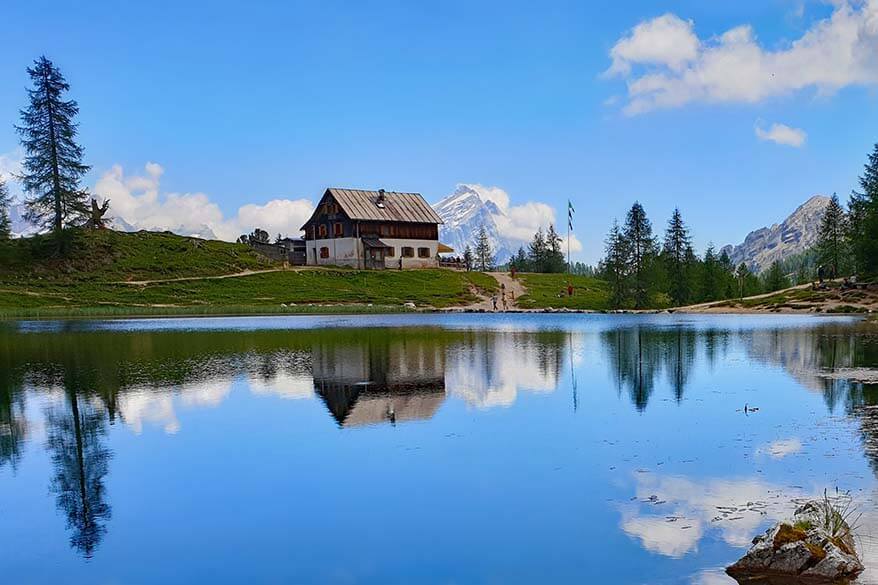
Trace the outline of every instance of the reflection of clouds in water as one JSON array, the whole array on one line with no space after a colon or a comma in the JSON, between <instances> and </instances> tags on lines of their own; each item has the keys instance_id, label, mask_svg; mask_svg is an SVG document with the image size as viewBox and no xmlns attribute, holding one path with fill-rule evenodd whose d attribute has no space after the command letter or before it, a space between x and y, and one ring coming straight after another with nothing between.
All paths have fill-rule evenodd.
<instances>
[{"instance_id":1,"label":"reflection of clouds in water","mask_svg":"<svg viewBox=\"0 0 878 585\"><path fill-rule=\"evenodd\" d=\"M176 394L169 389L157 389L139 388L131 389L119 395L117 405L123 420L136 434L142 433L145 424L161 426L166 433L173 434L180 430L180 425L175 408L175 395L179 395L179 402L186 407L216 407L224 401L231 391L232 381L227 379L221 379L195 383L184 384Z\"/></svg>"},{"instance_id":2,"label":"reflection of clouds in water","mask_svg":"<svg viewBox=\"0 0 878 585\"><path fill-rule=\"evenodd\" d=\"M176 433L180 427L174 408L172 395L165 393L159 393L149 390L132 390L118 396L117 407L125 423L132 429L135 434L141 434L145 423L162 426L165 432L171 434Z\"/></svg>"},{"instance_id":3,"label":"reflection of clouds in water","mask_svg":"<svg viewBox=\"0 0 878 585\"><path fill-rule=\"evenodd\" d=\"M763 522L780 520L791 516L797 504L806 495L800 489L785 490L757 479L693 481L683 477L659 475L644 473L637 475L636 495L639 502L622 506L621 528L626 534L639 539L648 550L676 558L695 550L699 541L709 528L715 529L727 544L737 547L747 547Z\"/></svg>"},{"instance_id":4,"label":"reflection of clouds in water","mask_svg":"<svg viewBox=\"0 0 878 585\"><path fill-rule=\"evenodd\" d=\"M222 403L227 397L231 391L232 381L227 379L219 379L187 384L181 388L180 393L182 403L187 406L194 406L215 407Z\"/></svg>"},{"instance_id":5,"label":"reflection of clouds in water","mask_svg":"<svg viewBox=\"0 0 878 585\"><path fill-rule=\"evenodd\" d=\"M312 376L305 373L290 373L282 372L270 380L255 376L248 378L249 387L252 393L259 395L274 395L284 399L310 399L314 397L314 385Z\"/></svg>"},{"instance_id":6,"label":"reflection of clouds in water","mask_svg":"<svg viewBox=\"0 0 878 585\"><path fill-rule=\"evenodd\" d=\"M542 392L553 392L558 385L566 349L572 344L572 351L582 343L580 337L557 333L534 334L530 333L494 332L488 334L476 335L465 343L454 345L448 348L445 371L445 385L448 393L457 396L475 408L489 408L497 406L509 406L515 402L519 391Z\"/></svg>"},{"instance_id":7,"label":"reflection of clouds in water","mask_svg":"<svg viewBox=\"0 0 878 585\"><path fill-rule=\"evenodd\" d=\"M698 541L702 538L702 526L698 521L690 522L683 518L679 519L675 522L671 522L664 516L632 516L627 518L623 517L622 528L626 534L640 539L643 547L649 551L675 558L681 557L691 550L696 550ZM687 527L685 529L678 526L678 522L685 522Z\"/></svg>"},{"instance_id":8,"label":"reflection of clouds in water","mask_svg":"<svg viewBox=\"0 0 878 585\"><path fill-rule=\"evenodd\" d=\"M695 575L691 582L694 585L737 585L737 581L725 574L724 570L718 569L709 569L701 572Z\"/></svg>"},{"instance_id":9,"label":"reflection of clouds in water","mask_svg":"<svg viewBox=\"0 0 878 585\"><path fill-rule=\"evenodd\" d=\"M801 441L797 438L793 437L788 439L778 440L760 447L756 451L756 455L767 455L774 459L782 459L787 456L801 452L803 447Z\"/></svg>"}]
</instances>

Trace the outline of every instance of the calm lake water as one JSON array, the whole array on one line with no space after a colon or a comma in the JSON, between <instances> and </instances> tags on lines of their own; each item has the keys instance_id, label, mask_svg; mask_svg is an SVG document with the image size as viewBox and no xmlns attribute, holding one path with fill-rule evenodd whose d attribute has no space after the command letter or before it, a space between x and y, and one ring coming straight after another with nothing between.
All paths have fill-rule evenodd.
<instances>
[{"instance_id":1,"label":"calm lake water","mask_svg":"<svg viewBox=\"0 0 878 585\"><path fill-rule=\"evenodd\" d=\"M790 513L796 499L849 489L862 510L860 545L869 569L860 582L878 583L878 480L878 326L851 319L763 316L403 315L398 316L241 318L0 323L0 573L3 583L173 584L180 583L495 583L732 584L721 568L741 555L755 534Z\"/></svg>"}]
</instances>

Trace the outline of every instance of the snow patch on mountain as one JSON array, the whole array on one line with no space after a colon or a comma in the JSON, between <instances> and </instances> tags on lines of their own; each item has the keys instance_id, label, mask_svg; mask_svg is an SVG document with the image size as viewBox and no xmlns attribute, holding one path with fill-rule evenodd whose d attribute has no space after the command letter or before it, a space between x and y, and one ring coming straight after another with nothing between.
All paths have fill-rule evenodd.
<instances>
[{"instance_id":1,"label":"snow patch on mountain","mask_svg":"<svg viewBox=\"0 0 878 585\"><path fill-rule=\"evenodd\" d=\"M511 205L509 195L503 189L475 184L458 184L454 192L432 206L445 223L440 226L440 241L455 248L455 254L462 255L467 245L474 248L480 227L484 226L498 263L505 263L522 246L527 247L537 229L544 229L555 222L555 212L553 208L543 203L530 201L520 205ZM581 250L581 244L571 237L571 250L575 252Z\"/></svg>"}]
</instances>

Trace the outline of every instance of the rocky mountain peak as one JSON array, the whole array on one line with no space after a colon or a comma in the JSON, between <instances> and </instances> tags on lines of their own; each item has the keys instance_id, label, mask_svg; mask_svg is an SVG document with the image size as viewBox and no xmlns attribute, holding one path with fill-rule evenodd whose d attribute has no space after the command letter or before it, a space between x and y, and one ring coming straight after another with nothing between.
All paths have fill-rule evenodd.
<instances>
[{"instance_id":1,"label":"rocky mountain peak","mask_svg":"<svg viewBox=\"0 0 878 585\"><path fill-rule=\"evenodd\" d=\"M726 251L734 265L745 262L751 271L760 272L768 268L776 261L780 261L805 251L817 243L820 221L831 198L821 195L814 195L801 205L780 223L760 228L749 233L741 244L724 246L721 251Z\"/></svg>"}]
</instances>

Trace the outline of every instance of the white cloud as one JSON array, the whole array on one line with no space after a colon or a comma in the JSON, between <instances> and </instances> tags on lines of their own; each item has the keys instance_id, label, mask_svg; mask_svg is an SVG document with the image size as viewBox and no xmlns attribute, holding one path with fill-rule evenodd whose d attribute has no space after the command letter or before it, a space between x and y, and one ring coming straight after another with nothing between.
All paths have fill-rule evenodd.
<instances>
[{"instance_id":1,"label":"white cloud","mask_svg":"<svg viewBox=\"0 0 878 585\"><path fill-rule=\"evenodd\" d=\"M829 18L817 21L798 39L777 50L768 50L759 44L749 24L732 28L718 37L701 40L694 35L692 23L670 14L639 24L628 34L619 39L610 52L612 63L606 74L624 78L627 82L628 100L624 108L625 113L633 115L661 108L677 107L694 102L725 102L752 103L806 89L813 89L822 94L830 94L849 85L872 85L878 82L878 0L840 0Z\"/></svg>"},{"instance_id":2,"label":"white cloud","mask_svg":"<svg viewBox=\"0 0 878 585\"><path fill-rule=\"evenodd\" d=\"M644 64L663 65L677 71L696 58L701 43L694 32L692 20L685 21L673 14L668 13L648 21L643 22L634 27L628 35L620 39L612 48L610 54L613 62L607 74L629 74L632 64Z\"/></svg>"},{"instance_id":3,"label":"white cloud","mask_svg":"<svg viewBox=\"0 0 878 585\"><path fill-rule=\"evenodd\" d=\"M476 193L483 202L494 202L501 213L492 216L501 237L512 241L517 245L527 245L532 239L536 231L541 228L545 231L548 225L552 223L563 239L563 246L566 251L566 217L563 217L560 226L556 219L555 208L541 202L529 201L519 205L512 205L508 193L500 187L477 184L458 184L457 190L468 189ZM582 250L582 243L572 234L571 241L571 252L578 252Z\"/></svg>"},{"instance_id":4,"label":"white cloud","mask_svg":"<svg viewBox=\"0 0 878 585\"><path fill-rule=\"evenodd\" d=\"M754 128L756 136L761 140L773 142L777 144L790 146L798 148L804 145L807 135L804 130L777 123L773 123L768 129L763 128L759 123Z\"/></svg>"},{"instance_id":5,"label":"white cloud","mask_svg":"<svg viewBox=\"0 0 878 585\"><path fill-rule=\"evenodd\" d=\"M111 214L137 229L156 229L173 231L185 235L213 235L224 240L234 241L240 234L251 231L255 227L260 227L272 234L298 235L300 226L307 220L313 210L313 203L306 199L275 199L263 205L250 204L242 206L234 217L226 218L220 208L205 193L160 193L160 180L165 170L157 163L149 162L145 166L143 175L126 176L120 165L115 165L100 178L94 188L95 194L111 200Z\"/></svg>"},{"instance_id":6,"label":"white cloud","mask_svg":"<svg viewBox=\"0 0 878 585\"><path fill-rule=\"evenodd\" d=\"M6 184L9 194L16 200L21 200L23 196L20 185L14 177L21 172L21 165L24 157L22 149L20 147L9 152L0 154L0 179Z\"/></svg>"}]
</instances>

